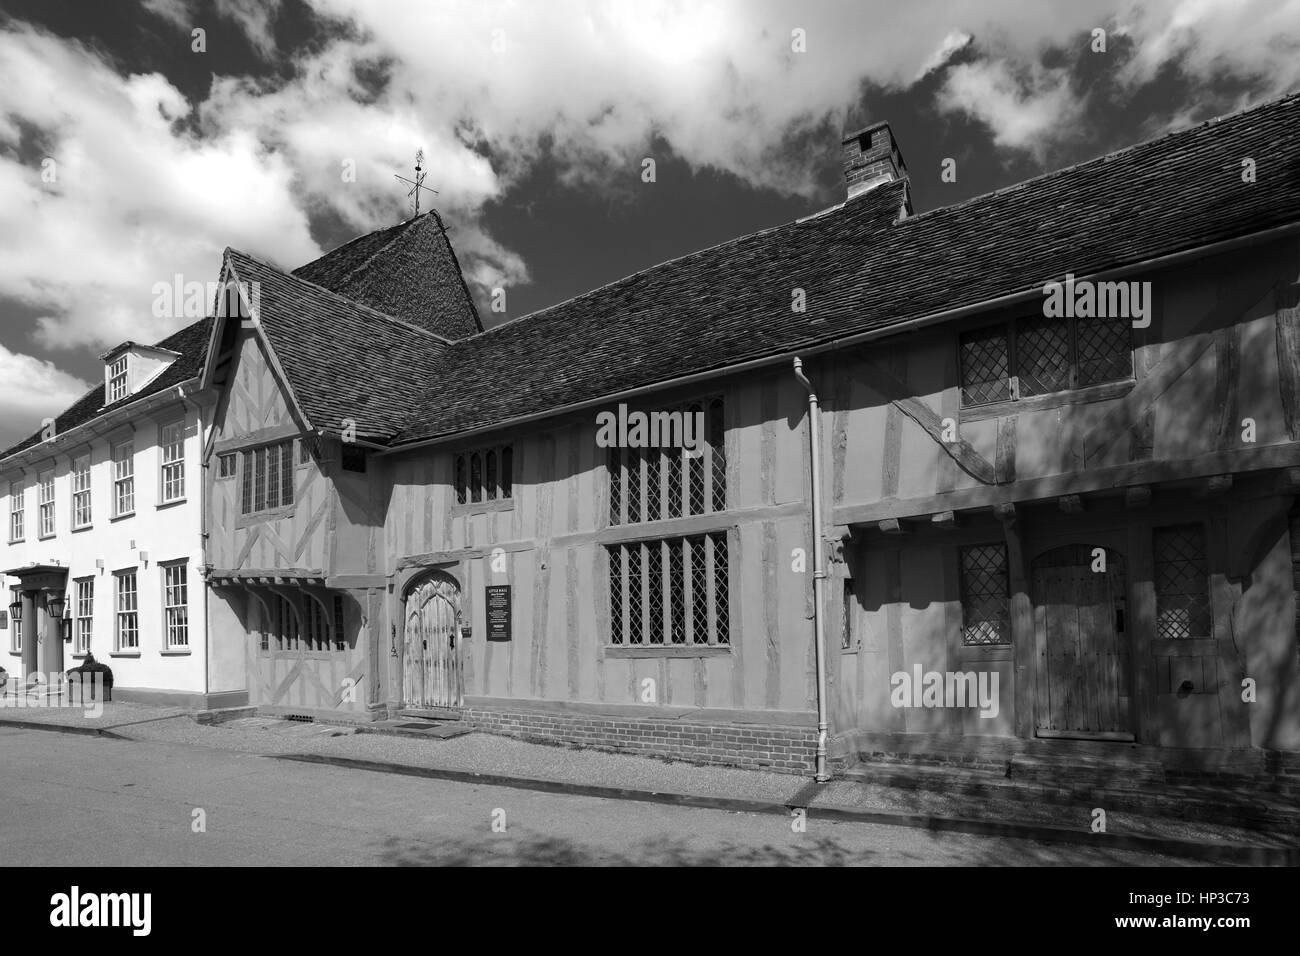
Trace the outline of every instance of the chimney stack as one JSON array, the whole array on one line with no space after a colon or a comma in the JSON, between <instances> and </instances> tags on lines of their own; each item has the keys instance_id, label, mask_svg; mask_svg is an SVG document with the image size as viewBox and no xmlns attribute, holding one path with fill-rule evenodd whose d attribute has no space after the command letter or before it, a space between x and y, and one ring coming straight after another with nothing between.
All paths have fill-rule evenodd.
<instances>
[{"instance_id":1,"label":"chimney stack","mask_svg":"<svg viewBox=\"0 0 1300 956\"><path fill-rule=\"evenodd\" d=\"M862 195L885 183L906 178L907 172L901 153L894 141L889 124L884 121L872 124L845 137L842 142L843 152L843 167L846 180L849 200Z\"/></svg>"}]
</instances>

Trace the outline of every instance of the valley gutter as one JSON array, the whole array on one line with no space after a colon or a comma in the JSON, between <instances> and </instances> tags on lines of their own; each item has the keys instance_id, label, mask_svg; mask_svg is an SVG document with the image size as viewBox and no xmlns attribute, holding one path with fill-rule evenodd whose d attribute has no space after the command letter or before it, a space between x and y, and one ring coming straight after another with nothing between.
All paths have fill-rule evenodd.
<instances>
[{"instance_id":1,"label":"valley gutter","mask_svg":"<svg viewBox=\"0 0 1300 956\"><path fill-rule=\"evenodd\" d=\"M824 565L824 546L822 524L822 501L819 403L812 384L803 372L802 360L796 356L793 360L793 369L795 377L808 393L809 438L811 455L811 520L813 540L814 584L813 612L816 677L818 733L815 760L815 781L825 784L829 779L826 768L828 720L827 715L824 633L824 585L827 574Z\"/></svg>"},{"instance_id":2,"label":"valley gutter","mask_svg":"<svg viewBox=\"0 0 1300 956\"><path fill-rule=\"evenodd\" d=\"M689 384L715 380L719 377L782 364L800 356L811 357L983 313L1043 299L1043 288L1032 288L834 339L820 344L803 346L766 356L652 383L484 425L388 447L376 454L389 455L451 442L605 405L617 401ZM1263 231L1144 260L1110 270L1075 276L1075 283L1107 281L1145 271L1164 268L1300 233L1300 220Z\"/></svg>"}]
</instances>

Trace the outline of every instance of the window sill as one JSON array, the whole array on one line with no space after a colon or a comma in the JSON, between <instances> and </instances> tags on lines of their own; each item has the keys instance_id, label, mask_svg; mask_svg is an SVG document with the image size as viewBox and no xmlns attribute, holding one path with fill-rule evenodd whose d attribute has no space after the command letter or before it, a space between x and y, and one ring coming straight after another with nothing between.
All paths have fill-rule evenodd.
<instances>
[{"instance_id":1,"label":"window sill","mask_svg":"<svg viewBox=\"0 0 1300 956\"><path fill-rule=\"evenodd\" d=\"M139 658L142 656L140 651L118 651L110 652L110 658Z\"/></svg>"},{"instance_id":2,"label":"window sill","mask_svg":"<svg viewBox=\"0 0 1300 956\"><path fill-rule=\"evenodd\" d=\"M21 544L25 542L25 538L20 538L16 539L9 539L7 543L9 545L14 545Z\"/></svg>"},{"instance_id":3,"label":"window sill","mask_svg":"<svg viewBox=\"0 0 1300 956\"><path fill-rule=\"evenodd\" d=\"M135 516L135 511L121 513L110 518L110 522L114 522L127 519Z\"/></svg>"},{"instance_id":4,"label":"window sill","mask_svg":"<svg viewBox=\"0 0 1300 956\"><path fill-rule=\"evenodd\" d=\"M488 501L474 502L468 502L464 504L456 504L451 506L451 514L456 515L510 511L514 510L514 498L507 498Z\"/></svg>"},{"instance_id":5,"label":"window sill","mask_svg":"<svg viewBox=\"0 0 1300 956\"><path fill-rule=\"evenodd\" d=\"M192 652L190 648L173 648L160 651L161 656L165 657L170 656L180 657L191 656Z\"/></svg>"},{"instance_id":6,"label":"window sill","mask_svg":"<svg viewBox=\"0 0 1300 956\"><path fill-rule=\"evenodd\" d=\"M44 541L51 540L57 537L57 532L54 533L39 535L37 539L39 541Z\"/></svg>"},{"instance_id":7,"label":"window sill","mask_svg":"<svg viewBox=\"0 0 1300 956\"><path fill-rule=\"evenodd\" d=\"M1113 400L1127 395L1136 385L1135 378L1120 381L1105 383L1013 400L1004 400L987 404L961 408L960 417L962 422L973 422L1015 414L1047 410L1067 405L1089 404L1093 402Z\"/></svg>"},{"instance_id":8,"label":"window sill","mask_svg":"<svg viewBox=\"0 0 1300 956\"><path fill-rule=\"evenodd\" d=\"M188 499L183 497L174 500L161 502L156 505L156 510L161 510L179 505L185 504Z\"/></svg>"},{"instance_id":9,"label":"window sill","mask_svg":"<svg viewBox=\"0 0 1300 956\"><path fill-rule=\"evenodd\" d=\"M605 645L602 650L604 657L609 659L632 658L699 658L731 655L730 645Z\"/></svg>"},{"instance_id":10,"label":"window sill","mask_svg":"<svg viewBox=\"0 0 1300 956\"><path fill-rule=\"evenodd\" d=\"M87 524L72 528L70 532L74 534L93 530L93 523L91 524Z\"/></svg>"}]
</instances>

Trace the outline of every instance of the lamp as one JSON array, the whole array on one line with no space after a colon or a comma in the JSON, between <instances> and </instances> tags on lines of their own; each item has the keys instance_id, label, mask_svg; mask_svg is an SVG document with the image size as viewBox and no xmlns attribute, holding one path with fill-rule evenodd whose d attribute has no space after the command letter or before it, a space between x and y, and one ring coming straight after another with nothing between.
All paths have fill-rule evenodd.
<instances>
[{"instance_id":1,"label":"lamp","mask_svg":"<svg viewBox=\"0 0 1300 956\"><path fill-rule=\"evenodd\" d=\"M56 619L62 619L66 602L62 592L55 591L50 593L45 602L47 610L52 617Z\"/></svg>"},{"instance_id":2,"label":"lamp","mask_svg":"<svg viewBox=\"0 0 1300 956\"><path fill-rule=\"evenodd\" d=\"M14 621L20 621L22 617L22 611L23 605L21 600L16 600L9 604L10 618Z\"/></svg>"}]
</instances>

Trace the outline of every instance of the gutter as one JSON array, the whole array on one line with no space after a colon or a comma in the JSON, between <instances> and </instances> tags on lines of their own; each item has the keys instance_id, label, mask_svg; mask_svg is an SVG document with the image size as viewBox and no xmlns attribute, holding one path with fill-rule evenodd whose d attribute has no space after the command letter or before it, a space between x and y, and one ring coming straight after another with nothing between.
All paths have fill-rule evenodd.
<instances>
[{"instance_id":1,"label":"gutter","mask_svg":"<svg viewBox=\"0 0 1300 956\"><path fill-rule=\"evenodd\" d=\"M813 540L814 586L813 609L816 675L818 733L815 760L815 779L819 784L830 781L826 768L828 725L827 714L824 633L824 590L827 573L824 566L824 547L822 525L822 501L819 403L812 384L803 372L802 360L796 356L793 360L793 373L808 394L809 438L811 453L811 516Z\"/></svg>"},{"instance_id":2,"label":"gutter","mask_svg":"<svg viewBox=\"0 0 1300 956\"><path fill-rule=\"evenodd\" d=\"M489 424L386 448L377 454L390 455L430 446L448 443L601 406L613 402L675 387L713 380L718 377L783 364L801 356L811 357L987 312L1042 299L1042 288L1036 288L1005 295L830 340L821 344L797 347L770 355L647 384L539 412L518 416ZM1188 261L1286 237L1300 232L1300 221L1266 230L1089 274L1076 274L1075 282L1110 280L1140 272L1172 266Z\"/></svg>"},{"instance_id":3,"label":"gutter","mask_svg":"<svg viewBox=\"0 0 1300 956\"><path fill-rule=\"evenodd\" d=\"M155 407L177 399L185 400L185 390L201 380L196 376L144 397L75 426L67 431L56 434L52 439L40 441L0 460L0 475L14 468L24 470L25 465L84 440L92 440L114 431Z\"/></svg>"}]
</instances>

